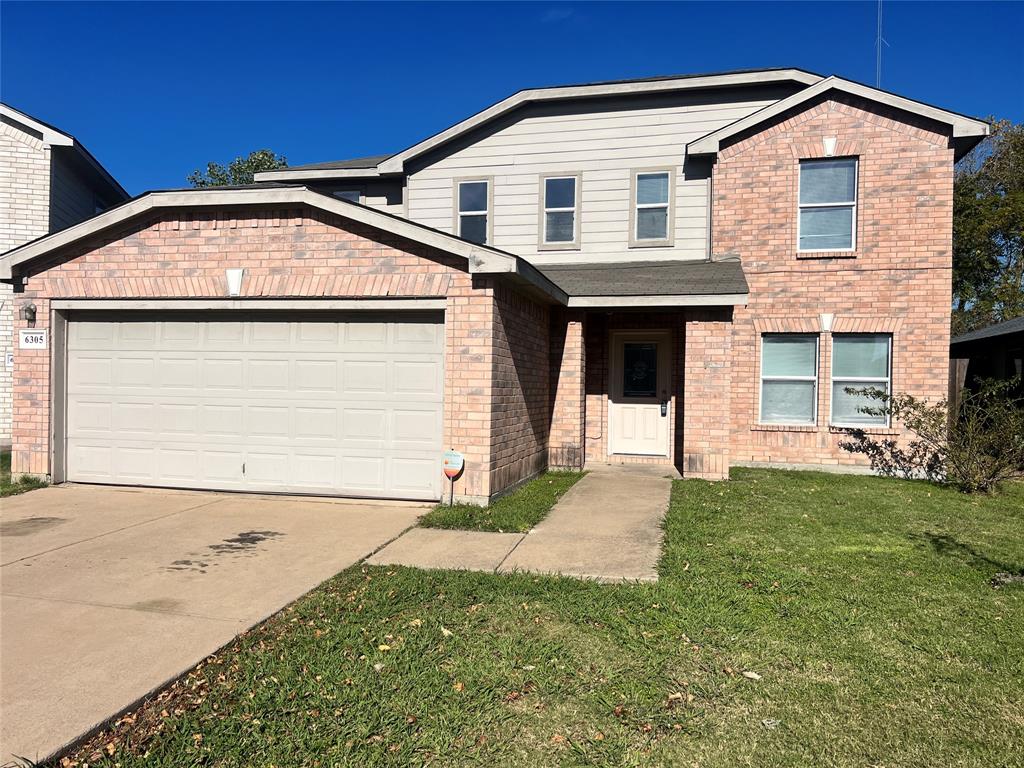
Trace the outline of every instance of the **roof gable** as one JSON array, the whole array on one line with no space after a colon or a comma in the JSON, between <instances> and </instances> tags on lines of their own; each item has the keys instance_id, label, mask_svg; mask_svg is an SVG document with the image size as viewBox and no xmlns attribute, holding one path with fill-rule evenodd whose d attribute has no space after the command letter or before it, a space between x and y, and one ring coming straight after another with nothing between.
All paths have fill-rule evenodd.
<instances>
[{"instance_id":1,"label":"roof gable","mask_svg":"<svg viewBox=\"0 0 1024 768\"><path fill-rule=\"evenodd\" d=\"M959 157L967 151L982 138L989 134L989 126L985 122L838 77L830 76L792 95L687 144L687 154L693 156L717 154L723 144L732 138L805 104L831 91L840 91L949 126Z\"/></svg>"},{"instance_id":2,"label":"roof gable","mask_svg":"<svg viewBox=\"0 0 1024 768\"><path fill-rule=\"evenodd\" d=\"M71 227L37 239L0 255L0 280L12 280L19 271L19 267L147 214L151 210L177 208L216 208L294 204L323 210L377 229L466 259L470 273L504 274L551 299L565 303L565 294L524 260L512 254L487 246L479 245L391 214L324 194L300 185L271 185L214 189L174 190L150 192Z\"/></svg>"},{"instance_id":3,"label":"roof gable","mask_svg":"<svg viewBox=\"0 0 1024 768\"><path fill-rule=\"evenodd\" d=\"M801 70L789 68L742 71L703 75L674 76L528 89L520 91L453 125L448 128L382 160L373 168L354 168L345 161L334 163L331 169L307 167L264 172L257 174L257 181L282 181L303 178L361 178L403 174L408 162L511 112L527 104L604 97L654 94L679 91L792 82L807 85L820 81L822 76Z\"/></svg>"}]
</instances>

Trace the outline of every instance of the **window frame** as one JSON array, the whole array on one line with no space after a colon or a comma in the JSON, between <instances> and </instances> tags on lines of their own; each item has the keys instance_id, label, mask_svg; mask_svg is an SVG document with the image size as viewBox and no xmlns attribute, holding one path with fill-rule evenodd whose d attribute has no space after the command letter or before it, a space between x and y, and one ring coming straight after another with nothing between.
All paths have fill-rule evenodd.
<instances>
[{"instance_id":1,"label":"window frame","mask_svg":"<svg viewBox=\"0 0 1024 768\"><path fill-rule=\"evenodd\" d=\"M812 157L799 159L797 177L797 213L796 244L797 252L801 254L828 253L851 253L856 251L858 242L859 174L860 160L859 156L840 156L838 157ZM833 161L848 160L854 162L854 193L852 202L806 203L801 203L802 169L805 163L810 164ZM805 249L801 248L802 214L805 209L848 208L852 208L851 235L851 246L846 248L835 248Z\"/></svg>"},{"instance_id":2,"label":"window frame","mask_svg":"<svg viewBox=\"0 0 1024 768\"><path fill-rule=\"evenodd\" d=\"M538 250L576 250L580 249L581 233L581 173L550 173L540 175L539 183ZM546 204L546 184L548 180L557 179L570 179L574 179L574 208L549 208ZM546 216L547 212L565 212L572 211L574 215L573 228L573 239L569 241L547 241Z\"/></svg>"},{"instance_id":3,"label":"window frame","mask_svg":"<svg viewBox=\"0 0 1024 768\"><path fill-rule=\"evenodd\" d=\"M633 248L660 247L670 247L674 245L675 199L676 189L676 166L660 166L648 168L636 168L630 170L630 203L628 247ZM668 198L666 204L643 204L642 208L667 208L666 225L666 238L643 239L637 238L638 210L642 207L637 201L638 185L637 180L639 175L648 175L651 174L668 174Z\"/></svg>"},{"instance_id":4,"label":"window frame","mask_svg":"<svg viewBox=\"0 0 1024 768\"><path fill-rule=\"evenodd\" d=\"M462 177L453 179L453 231L456 236L462 238L462 216L476 216L483 214L486 218L485 234L486 238L483 245L493 245L493 205L494 183L493 176L473 176L471 177ZM467 183L482 183L487 183L486 210L460 211L459 200L461 185Z\"/></svg>"},{"instance_id":5,"label":"window frame","mask_svg":"<svg viewBox=\"0 0 1024 768\"><path fill-rule=\"evenodd\" d=\"M347 199L340 195L354 193L358 199L353 201L349 200L348 202L354 202L361 205L364 204L365 193L363 188L359 187L350 187L352 188L336 189L331 192L332 196L338 199L345 200Z\"/></svg>"},{"instance_id":6,"label":"window frame","mask_svg":"<svg viewBox=\"0 0 1024 768\"><path fill-rule=\"evenodd\" d=\"M832 333L831 346L829 380L829 426L847 429L891 429L891 415L886 413L884 423L871 423L845 424L835 420L834 396L836 382L843 382L859 383L863 386L869 386L874 382L886 382L885 393L892 393L893 363L893 333ZM836 338L851 337L864 337L883 336L887 338L887 377L883 378L873 377L836 377L834 371Z\"/></svg>"},{"instance_id":7,"label":"window frame","mask_svg":"<svg viewBox=\"0 0 1024 768\"><path fill-rule=\"evenodd\" d=\"M818 403L820 396L821 334L793 332L770 332L760 334L760 348L758 402L758 424L763 426L782 427L817 427L819 418L819 410ZM810 421L767 421L764 417L764 383L766 381L798 381L805 382L809 381L813 383L812 413ZM764 372L765 354L765 339L770 337L795 337L813 339L815 344L814 371L814 376L766 376Z\"/></svg>"}]
</instances>

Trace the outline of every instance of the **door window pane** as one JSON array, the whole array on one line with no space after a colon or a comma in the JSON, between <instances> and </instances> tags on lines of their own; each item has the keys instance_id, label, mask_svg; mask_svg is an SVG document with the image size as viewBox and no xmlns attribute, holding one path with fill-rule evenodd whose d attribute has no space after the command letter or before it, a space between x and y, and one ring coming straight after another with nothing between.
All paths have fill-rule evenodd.
<instances>
[{"instance_id":1,"label":"door window pane","mask_svg":"<svg viewBox=\"0 0 1024 768\"><path fill-rule=\"evenodd\" d=\"M657 393L657 345L652 343L623 343L623 397L654 397Z\"/></svg>"}]
</instances>

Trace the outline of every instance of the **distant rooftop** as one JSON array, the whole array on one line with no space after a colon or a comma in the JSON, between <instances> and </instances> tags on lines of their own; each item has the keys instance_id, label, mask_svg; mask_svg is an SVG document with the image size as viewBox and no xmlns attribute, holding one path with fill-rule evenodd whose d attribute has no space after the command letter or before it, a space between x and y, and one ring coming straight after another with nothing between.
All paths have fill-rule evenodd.
<instances>
[{"instance_id":1,"label":"distant rooftop","mask_svg":"<svg viewBox=\"0 0 1024 768\"><path fill-rule=\"evenodd\" d=\"M1011 334L1024 332L1024 316L1006 321L960 335L951 339L951 344L959 344L977 341Z\"/></svg>"}]
</instances>

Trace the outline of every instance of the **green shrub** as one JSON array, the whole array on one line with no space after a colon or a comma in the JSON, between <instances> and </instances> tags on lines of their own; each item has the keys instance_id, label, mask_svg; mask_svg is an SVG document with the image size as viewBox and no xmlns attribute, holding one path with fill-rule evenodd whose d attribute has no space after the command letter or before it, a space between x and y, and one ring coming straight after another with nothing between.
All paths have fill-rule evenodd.
<instances>
[{"instance_id":1,"label":"green shrub","mask_svg":"<svg viewBox=\"0 0 1024 768\"><path fill-rule=\"evenodd\" d=\"M872 388L847 391L865 396L879 404L860 408L864 413L887 416L893 423L898 422L915 436L904 443L894 438L879 439L861 428L849 428L844 431L852 438L839 444L844 450L867 455L873 469L882 475L909 478L921 478L950 485L968 493L993 490L1000 482L1024 476L1024 400L1014 395L1019 381L982 381L978 392L963 390L959 412L951 415L946 400L932 404L908 394L889 395Z\"/></svg>"}]
</instances>

